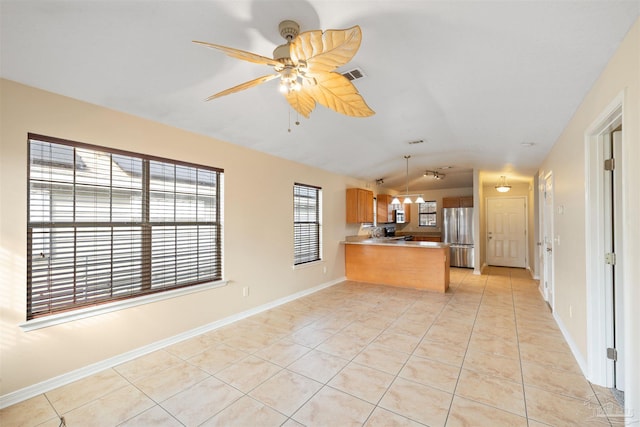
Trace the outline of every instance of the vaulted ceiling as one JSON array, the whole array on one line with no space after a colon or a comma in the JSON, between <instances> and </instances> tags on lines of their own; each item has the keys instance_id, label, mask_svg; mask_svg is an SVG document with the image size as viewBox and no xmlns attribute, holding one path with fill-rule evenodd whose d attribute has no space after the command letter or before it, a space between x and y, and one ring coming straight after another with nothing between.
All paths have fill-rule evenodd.
<instances>
[{"instance_id":1,"label":"vaulted ceiling","mask_svg":"<svg viewBox=\"0 0 640 427\"><path fill-rule=\"evenodd\" d=\"M278 0L112 1L1 1L0 70L2 77L317 167L372 182L383 178L385 188L405 191L405 155L409 155L410 191L471 186L473 169L484 171L490 176L507 175L511 181L531 178L640 12L640 1L418 1L388 0L374 1ZM200 40L233 47L270 57L274 48L284 42L277 30L280 20L297 20L302 30L339 29L360 25L363 34L360 49L350 63L338 71L360 68L366 76L353 82L376 115L365 118L346 117L318 105L308 119L298 118L278 90L277 80L205 103L207 96L270 72L265 66L241 61L190 42ZM426 169L447 174L442 181L422 176Z\"/></svg>"}]
</instances>

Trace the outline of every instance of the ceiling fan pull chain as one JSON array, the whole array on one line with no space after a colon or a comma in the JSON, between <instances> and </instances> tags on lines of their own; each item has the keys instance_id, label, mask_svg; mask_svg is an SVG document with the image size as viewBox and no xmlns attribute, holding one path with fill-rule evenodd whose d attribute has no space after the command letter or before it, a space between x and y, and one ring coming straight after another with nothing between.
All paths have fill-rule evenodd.
<instances>
[{"instance_id":1,"label":"ceiling fan pull chain","mask_svg":"<svg viewBox=\"0 0 640 427\"><path fill-rule=\"evenodd\" d=\"M290 134L291 130L291 110L289 107L288 112L288 131Z\"/></svg>"}]
</instances>

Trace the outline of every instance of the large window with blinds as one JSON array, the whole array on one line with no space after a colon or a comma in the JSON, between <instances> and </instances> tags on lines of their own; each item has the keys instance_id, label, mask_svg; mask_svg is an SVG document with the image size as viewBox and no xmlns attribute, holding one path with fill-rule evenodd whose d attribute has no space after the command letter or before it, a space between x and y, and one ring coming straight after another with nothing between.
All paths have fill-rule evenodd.
<instances>
[{"instance_id":1,"label":"large window with blinds","mask_svg":"<svg viewBox=\"0 0 640 427\"><path fill-rule=\"evenodd\" d=\"M318 261L321 259L321 188L313 186L295 183L294 186L294 192L293 196L294 204L294 265L298 265L311 262Z\"/></svg>"},{"instance_id":2,"label":"large window with blinds","mask_svg":"<svg viewBox=\"0 0 640 427\"><path fill-rule=\"evenodd\" d=\"M222 279L222 245L221 202L223 170L30 134L29 144L27 320L35 318L114 301L215 281Z\"/></svg>"}]
</instances>

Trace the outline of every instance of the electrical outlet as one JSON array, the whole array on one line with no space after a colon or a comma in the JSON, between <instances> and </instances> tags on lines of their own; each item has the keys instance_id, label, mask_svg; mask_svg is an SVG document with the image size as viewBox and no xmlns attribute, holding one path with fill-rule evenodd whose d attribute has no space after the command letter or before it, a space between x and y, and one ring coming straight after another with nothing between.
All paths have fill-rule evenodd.
<instances>
[{"instance_id":1,"label":"electrical outlet","mask_svg":"<svg viewBox=\"0 0 640 427\"><path fill-rule=\"evenodd\" d=\"M242 293L243 291L243 297L247 297L249 294L249 287L243 287Z\"/></svg>"},{"instance_id":2,"label":"electrical outlet","mask_svg":"<svg viewBox=\"0 0 640 427\"><path fill-rule=\"evenodd\" d=\"M572 317L572 305L569 305L569 315L571 319Z\"/></svg>"},{"instance_id":3,"label":"electrical outlet","mask_svg":"<svg viewBox=\"0 0 640 427\"><path fill-rule=\"evenodd\" d=\"M327 267L325 266L323 266L323 274L327 274Z\"/></svg>"}]
</instances>

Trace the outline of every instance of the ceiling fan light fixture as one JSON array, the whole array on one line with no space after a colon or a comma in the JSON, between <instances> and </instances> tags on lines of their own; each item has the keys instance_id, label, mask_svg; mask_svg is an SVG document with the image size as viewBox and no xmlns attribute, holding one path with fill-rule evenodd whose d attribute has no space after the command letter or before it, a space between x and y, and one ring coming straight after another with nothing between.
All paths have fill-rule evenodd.
<instances>
[{"instance_id":1,"label":"ceiling fan light fixture","mask_svg":"<svg viewBox=\"0 0 640 427\"><path fill-rule=\"evenodd\" d=\"M290 66L286 66L280 71L281 75L280 80L280 85L279 89L283 94L287 94L293 91L299 91L301 88L300 79L301 79L297 69Z\"/></svg>"},{"instance_id":2,"label":"ceiling fan light fixture","mask_svg":"<svg viewBox=\"0 0 640 427\"><path fill-rule=\"evenodd\" d=\"M300 27L296 22L289 20L280 22L279 29L280 34L287 42L276 47L271 58L234 48L201 41L193 41L198 44L221 51L231 57L253 63L271 67L275 73L262 76L219 92L206 98L207 101L248 89L280 77L280 90L292 108L307 119L318 104L342 114L353 117L368 117L374 114L351 81L335 70L349 62L357 52L360 46L362 35L360 27L356 25L350 28L341 30L317 30L300 32Z\"/></svg>"},{"instance_id":3,"label":"ceiling fan light fixture","mask_svg":"<svg viewBox=\"0 0 640 427\"><path fill-rule=\"evenodd\" d=\"M510 184L509 186L506 180L506 176L501 176L496 185L495 188L497 191L502 193L507 192L511 189L511 188Z\"/></svg>"}]
</instances>

